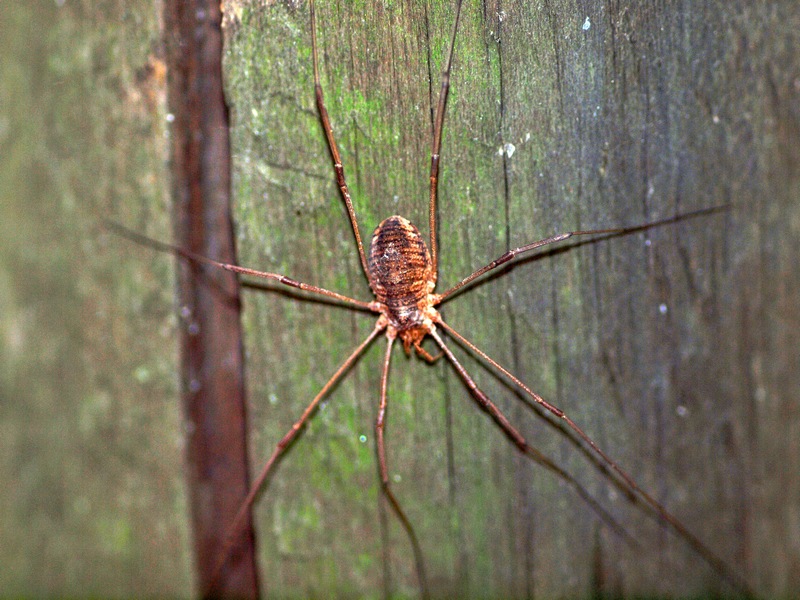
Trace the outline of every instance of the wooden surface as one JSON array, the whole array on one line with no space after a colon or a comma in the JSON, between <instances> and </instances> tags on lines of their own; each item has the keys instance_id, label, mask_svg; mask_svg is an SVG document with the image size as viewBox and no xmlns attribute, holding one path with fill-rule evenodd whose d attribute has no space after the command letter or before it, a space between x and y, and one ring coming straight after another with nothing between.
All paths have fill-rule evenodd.
<instances>
[{"instance_id":1,"label":"wooden surface","mask_svg":"<svg viewBox=\"0 0 800 600\"><path fill-rule=\"evenodd\" d=\"M800 11L793 1L683 3L465 2L444 142L441 185L441 289L513 246L567 229L633 224L725 202L733 208L724 215L579 248L523 264L444 305L446 320L567 413L766 598L798 594L798 445L799 207ZM4 13L1 104L0 378L2 506L0 591L5 595L192 595L176 377L171 260L103 233L96 217L111 217L155 238L168 238L165 127L155 5L134 2L113 10L41 1ZM388 455L396 494L418 530L434 592L445 597L590 596L596 592L668 596L730 591L685 545L621 499L563 438L542 423L516 396L453 344L458 356L528 438L583 481L640 542L634 550L610 533L568 489L518 455L442 361L431 367L396 350L390 384ZM313 106L307 4L231 1L226 87L233 110L234 187L241 262L364 298L369 298ZM273 477L257 509L265 596L415 596L416 586L408 541L379 496L373 446L382 343L377 343L335 391ZM365 238L391 213L408 217L425 232L430 111L452 19L451 2L319 2L323 85ZM346 355L371 329L372 317L274 292L245 296L254 460L266 455ZM497 151L509 142L516 148L505 160Z\"/></svg>"},{"instance_id":2,"label":"wooden surface","mask_svg":"<svg viewBox=\"0 0 800 600\"><path fill-rule=\"evenodd\" d=\"M235 516L250 490L248 451L248 432L240 285L236 274L184 261L179 265L176 295L181 317L179 330L181 399L186 435L186 483L191 517L195 579L204 598L258 599L259 595L258 572L252 519L244 519L235 535L236 548L228 558L226 547ZM226 263L237 263L232 217L229 113L223 91L222 63L223 55L222 14L217 0L171 0L164 5L165 54L168 79L167 107L174 118L171 125L170 171L174 243L179 248Z\"/></svg>"},{"instance_id":3,"label":"wooden surface","mask_svg":"<svg viewBox=\"0 0 800 600\"><path fill-rule=\"evenodd\" d=\"M4 484L0 500L0 595L7 597L156 597L192 594L189 525L184 493L183 438L177 389L177 349L172 262L105 231L98 220L109 217L156 238L168 239L171 230L166 166L165 72L158 53L159 14L151 2L137 1L114 5L38 0L5 6L0 24L0 212L0 479Z\"/></svg>"},{"instance_id":4,"label":"wooden surface","mask_svg":"<svg viewBox=\"0 0 800 600\"><path fill-rule=\"evenodd\" d=\"M790 431L796 424L797 384L786 381L797 339L797 283L789 237L797 237L796 189L797 60L791 52L798 12L787 4L752 12L729 2L699 7L606 4L466 2L458 40L442 159L440 291L512 247L566 230L630 225L718 204L732 204L728 213L527 262L445 304L446 320L576 420L589 434L731 566L765 594L796 588L788 506L799 498ZM472 359L464 359L470 371L530 440L577 476L635 536L641 546L632 549L607 530L572 492L520 456L474 402L444 361L432 367L396 351L391 372L387 442L394 487L422 542L433 590L444 597L613 594L680 595L732 592L687 546L630 507L571 447ZM229 94L233 104L242 262L365 299L369 297L313 105L307 6L246 7L230 31ZM273 477L257 511L266 591L279 594L415 594L415 578L408 540L379 496L373 447L382 343L377 343L329 400ZM431 121L454 3L319 3L322 84L365 238L388 215L403 214L426 232L426 193ZM268 293L246 298L255 455L265 456L351 349L370 332L373 317ZM781 500L767 491L773 484L786 490Z\"/></svg>"}]
</instances>

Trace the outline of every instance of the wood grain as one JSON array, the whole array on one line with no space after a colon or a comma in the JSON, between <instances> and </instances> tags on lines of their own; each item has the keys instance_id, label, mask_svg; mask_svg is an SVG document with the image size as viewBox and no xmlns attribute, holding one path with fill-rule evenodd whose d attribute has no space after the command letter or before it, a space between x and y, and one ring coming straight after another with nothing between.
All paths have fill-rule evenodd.
<instances>
[{"instance_id":1,"label":"wood grain","mask_svg":"<svg viewBox=\"0 0 800 600\"><path fill-rule=\"evenodd\" d=\"M768 259L763 246L797 233L794 209L797 147L789 141L796 130L797 62L788 50L798 38L786 21L798 18L788 4L758 11L733 2L706 6L551 3L464 3L442 151L439 291L513 247L569 229L630 225L718 204L731 204L728 214L579 248L512 267L443 307L447 321L575 419L591 436L731 565L763 591L781 588L761 567L764 552L788 567L795 560L762 537L790 515L783 510L762 512L771 501L761 495L765 465L781 456L780 479L798 494L789 454L765 441L786 428L765 401L792 413L793 394L782 382L790 345L766 360L752 328L789 343L798 336L765 315L797 322L797 276L786 261ZM418 530L437 594L486 596L727 593L730 589L680 541L631 509L563 439L546 427L505 387L471 360L466 366L528 437L582 480L636 536L642 547L633 550L603 528L571 491L520 458L444 363L430 367L396 352L390 379L388 456L397 495ZM229 90L236 112L235 141L242 261L365 299L369 297L313 106L307 9L279 5L248 9L230 35ZM413 593L415 582L408 542L379 498L372 448L381 352L374 348L337 390L275 475L259 510L267 589L272 592ZM431 122L452 15L452 3L319 3L323 87L364 237L389 214L404 215L424 230ZM256 454L265 456L322 383L372 326L370 316L269 295L247 300Z\"/></svg>"}]
</instances>

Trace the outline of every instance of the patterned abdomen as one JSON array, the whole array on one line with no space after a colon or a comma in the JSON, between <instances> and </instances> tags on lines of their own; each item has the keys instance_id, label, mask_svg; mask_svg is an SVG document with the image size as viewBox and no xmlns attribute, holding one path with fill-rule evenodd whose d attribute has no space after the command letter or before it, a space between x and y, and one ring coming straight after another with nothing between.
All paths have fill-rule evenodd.
<instances>
[{"instance_id":1,"label":"patterned abdomen","mask_svg":"<svg viewBox=\"0 0 800 600\"><path fill-rule=\"evenodd\" d=\"M427 296L432 290L434 281L430 254L417 228L406 219L399 216L392 216L383 221L375 230L370 246L369 263L371 286L378 301L384 303L389 309L396 328L401 331L418 325L422 319L420 309L424 307Z\"/></svg>"}]
</instances>

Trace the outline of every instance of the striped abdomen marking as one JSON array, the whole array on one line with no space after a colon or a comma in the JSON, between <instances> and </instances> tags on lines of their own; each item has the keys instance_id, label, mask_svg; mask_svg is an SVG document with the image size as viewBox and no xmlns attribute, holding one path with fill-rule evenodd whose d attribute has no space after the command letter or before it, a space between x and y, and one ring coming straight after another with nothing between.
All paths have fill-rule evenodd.
<instances>
[{"instance_id":1,"label":"striped abdomen marking","mask_svg":"<svg viewBox=\"0 0 800 600\"><path fill-rule=\"evenodd\" d=\"M400 330L410 328L419 324L423 318L420 309L426 305L428 293L432 293L434 278L430 254L417 228L406 219L399 216L392 216L383 221L375 230L370 247L369 262L371 285L378 301L385 304L390 311L393 324Z\"/></svg>"}]
</instances>

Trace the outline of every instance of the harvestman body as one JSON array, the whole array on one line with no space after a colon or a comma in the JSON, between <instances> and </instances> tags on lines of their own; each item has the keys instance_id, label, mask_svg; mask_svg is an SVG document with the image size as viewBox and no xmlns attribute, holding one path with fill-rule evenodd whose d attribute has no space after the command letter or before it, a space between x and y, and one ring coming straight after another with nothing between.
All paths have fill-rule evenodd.
<instances>
[{"instance_id":1,"label":"harvestman body","mask_svg":"<svg viewBox=\"0 0 800 600\"><path fill-rule=\"evenodd\" d=\"M594 453L610 480L633 502L640 501L711 565L720 575L740 591L749 594L748 585L662 505L644 490L604 452L565 413L536 394L521 381L445 323L436 306L479 277L525 252L578 235L601 234L620 234L638 231L722 210L717 207L635 227L567 232L511 250L440 294L434 293L437 278L436 209L440 149L453 53L462 2L457 0L455 20L443 74L435 121L431 155L429 220L430 234L428 246L417 228L405 218L396 215L384 220L375 230L367 257L364 250L342 163L325 106L319 77L314 0L309 0L316 103L333 161L336 178L349 215L362 267L375 297L375 301L365 302L279 275L215 261L123 231L125 235L192 261L211 265L241 274L275 280L283 284L336 299L348 305L370 310L379 315L374 329L337 370L278 444L256 480L231 525L221 560L213 577L211 594L257 495L278 459L303 428L327 393L377 336L384 332L387 339L382 371L379 409L376 422L376 441L382 490L408 535L414 554L422 596L428 595L421 549L414 530L391 489L384 440L389 364L394 341L399 338L408 354L412 348L425 360L435 360L420 344L429 335L466 385L474 399L521 452L559 477L612 529L624 537L628 535L587 491L568 473L527 443L521 434L478 386L438 334L439 327L504 375L509 381L558 419Z\"/></svg>"}]
</instances>

